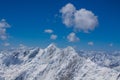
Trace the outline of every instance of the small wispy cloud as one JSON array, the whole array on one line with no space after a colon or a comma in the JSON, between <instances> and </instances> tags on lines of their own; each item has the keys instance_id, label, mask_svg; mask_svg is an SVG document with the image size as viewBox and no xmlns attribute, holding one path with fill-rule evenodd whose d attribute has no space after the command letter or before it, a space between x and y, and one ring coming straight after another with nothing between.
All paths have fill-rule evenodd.
<instances>
[{"instance_id":1,"label":"small wispy cloud","mask_svg":"<svg viewBox=\"0 0 120 80\"><path fill-rule=\"evenodd\" d=\"M88 43L89 46L93 46L94 44L95 43L91 41L89 42Z\"/></svg>"},{"instance_id":2,"label":"small wispy cloud","mask_svg":"<svg viewBox=\"0 0 120 80\"><path fill-rule=\"evenodd\" d=\"M113 43L110 43L109 46L112 47L113 45Z\"/></svg>"},{"instance_id":3,"label":"small wispy cloud","mask_svg":"<svg viewBox=\"0 0 120 80\"><path fill-rule=\"evenodd\" d=\"M61 10L60 11L61 15L62 13L63 24L64 24L68 27L72 27L77 31L90 32L88 31L94 30L98 23L97 15L96 17L93 12L85 9L84 8L77 10L75 6L73 4L69 3L67 5L63 6Z\"/></svg>"},{"instance_id":4,"label":"small wispy cloud","mask_svg":"<svg viewBox=\"0 0 120 80\"><path fill-rule=\"evenodd\" d=\"M50 36L50 39L54 40L57 39L57 35L53 34Z\"/></svg>"},{"instance_id":5,"label":"small wispy cloud","mask_svg":"<svg viewBox=\"0 0 120 80\"><path fill-rule=\"evenodd\" d=\"M19 44L19 48L23 48L23 49L27 48L27 46L23 44Z\"/></svg>"},{"instance_id":6,"label":"small wispy cloud","mask_svg":"<svg viewBox=\"0 0 120 80\"><path fill-rule=\"evenodd\" d=\"M6 21L7 20L3 19L0 21L0 39L2 40L6 40L8 37L7 32L6 34L6 29L11 27L10 26Z\"/></svg>"},{"instance_id":7,"label":"small wispy cloud","mask_svg":"<svg viewBox=\"0 0 120 80\"><path fill-rule=\"evenodd\" d=\"M76 35L76 34L72 32L73 33L70 33L67 37L68 41L71 42L75 42L80 40Z\"/></svg>"},{"instance_id":8,"label":"small wispy cloud","mask_svg":"<svg viewBox=\"0 0 120 80\"><path fill-rule=\"evenodd\" d=\"M53 33L53 30L51 29L45 29L44 32L46 33L50 33L48 34Z\"/></svg>"},{"instance_id":9,"label":"small wispy cloud","mask_svg":"<svg viewBox=\"0 0 120 80\"><path fill-rule=\"evenodd\" d=\"M2 45L6 47L10 46L10 43L7 42Z\"/></svg>"}]
</instances>

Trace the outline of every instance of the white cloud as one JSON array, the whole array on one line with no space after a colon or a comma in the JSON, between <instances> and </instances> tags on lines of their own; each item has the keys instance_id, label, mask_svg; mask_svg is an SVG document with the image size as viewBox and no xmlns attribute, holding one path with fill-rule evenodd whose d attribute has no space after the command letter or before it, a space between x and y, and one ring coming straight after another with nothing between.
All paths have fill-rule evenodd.
<instances>
[{"instance_id":1,"label":"white cloud","mask_svg":"<svg viewBox=\"0 0 120 80\"><path fill-rule=\"evenodd\" d=\"M72 27L77 31L81 31L88 32L92 30L94 30L98 23L97 15L96 17L93 12L82 8L83 9L76 10L75 6L73 4L69 3L63 7L60 11L61 14L62 12L62 16L63 22L67 27Z\"/></svg>"},{"instance_id":2,"label":"white cloud","mask_svg":"<svg viewBox=\"0 0 120 80\"><path fill-rule=\"evenodd\" d=\"M76 35L76 34L72 32L73 33L70 33L67 37L67 38L69 41L70 42L75 42L80 40Z\"/></svg>"},{"instance_id":3,"label":"white cloud","mask_svg":"<svg viewBox=\"0 0 120 80\"><path fill-rule=\"evenodd\" d=\"M6 46L10 46L10 43L4 43L3 46L8 47Z\"/></svg>"},{"instance_id":4,"label":"white cloud","mask_svg":"<svg viewBox=\"0 0 120 80\"><path fill-rule=\"evenodd\" d=\"M92 42L88 42L89 47L90 46L93 46L95 44Z\"/></svg>"},{"instance_id":5,"label":"white cloud","mask_svg":"<svg viewBox=\"0 0 120 80\"><path fill-rule=\"evenodd\" d=\"M2 34L1 36L0 34L0 39L4 40L7 39L8 36L4 34L4 35Z\"/></svg>"},{"instance_id":6,"label":"white cloud","mask_svg":"<svg viewBox=\"0 0 120 80\"><path fill-rule=\"evenodd\" d=\"M49 29L44 30L45 33L53 33L53 30Z\"/></svg>"},{"instance_id":7,"label":"white cloud","mask_svg":"<svg viewBox=\"0 0 120 80\"><path fill-rule=\"evenodd\" d=\"M57 39L57 35L52 34L50 37L50 39L54 40Z\"/></svg>"},{"instance_id":8,"label":"white cloud","mask_svg":"<svg viewBox=\"0 0 120 80\"><path fill-rule=\"evenodd\" d=\"M94 30L95 27L98 23L97 18L92 12L85 9L81 9L77 11L76 12L74 16L76 17L74 19L75 23L75 28L81 30L83 30L85 32L90 30Z\"/></svg>"},{"instance_id":9,"label":"white cloud","mask_svg":"<svg viewBox=\"0 0 120 80\"><path fill-rule=\"evenodd\" d=\"M113 45L113 43L110 43L109 46L112 47Z\"/></svg>"},{"instance_id":10,"label":"white cloud","mask_svg":"<svg viewBox=\"0 0 120 80\"><path fill-rule=\"evenodd\" d=\"M62 13L63 22L67 27L71 27L74 23L73 19L74 15L74 14L76 10L74 6L75 5L73 5L70 3L67 4L67 5L63 7L60 11L60 13Z\"/></svg>"},{"instance_id":11,"label":"white cloud","mask_svg":"<svg viewBox=\"0 0 120 80\"><path fill-rule=\"evenodd\" d=\"M0 39L3 40L7 39L8 37L6 31L7 28L10 28L10 25L5 21L7 20L3 19L0 21Z\"/></svg>"}]
</instances>

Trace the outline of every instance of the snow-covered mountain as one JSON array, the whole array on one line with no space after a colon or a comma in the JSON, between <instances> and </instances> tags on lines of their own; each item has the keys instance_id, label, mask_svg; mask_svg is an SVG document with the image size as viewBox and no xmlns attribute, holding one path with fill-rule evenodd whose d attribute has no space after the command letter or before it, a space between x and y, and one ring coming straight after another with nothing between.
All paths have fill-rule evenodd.
<instances>
[{"instance_id":1,"label":"snow-covered mountain","mask_svg":"<svg viewBox=\"0 0 120 80\"><path fill-rule=\"evenodd\" d=\"M118 71L120 71L120 51L109 52L103 51L78 51L79 55L86 58L87 59L88 58L92 60L90 61L92 61L101 66L102 66L114 69Z\"/></svg>"},{"instance_id":2,"label":"snow-covered mountain","mask_svg":"<svg viewBox=\"0 0 120 80\"><path fill-rule=\"evenodd\" d=\"M119 71L117 71L108 67L102 66L100 66L91 59L90 57L86 58L84 57L86 56L80 56L72 47L68 47L64 49L61 49L57 48L53 43L46 48L45 49L37 48L21 48L13 50L1 51L0 54L0 80L120 80L120 75Z\"/></svg>"}]
</instances>

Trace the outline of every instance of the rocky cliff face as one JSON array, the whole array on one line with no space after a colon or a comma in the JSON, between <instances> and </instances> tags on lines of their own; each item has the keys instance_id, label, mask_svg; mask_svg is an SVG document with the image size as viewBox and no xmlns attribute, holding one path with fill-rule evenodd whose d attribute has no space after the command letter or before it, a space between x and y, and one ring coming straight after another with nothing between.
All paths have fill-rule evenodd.
<instances>
[{"instance_id":1,"label":"rocky cliff face","mask_svg":"<svg viewBox=\"0 0 120 80\"><path fill-rule=\"evenodd\" d=\"M82 57L77 53L76 52L72 47L68 47L64 49L60 49L58 48L53 44L52 44L47 47L48 48L42 49L38 48L24 49L25 48L8 51L1 51L0 56L0 80L120 80L120 75L118 71L105 67L100 66L94 62L90 59L86 59L86 58L82 56Z\"/></svg>"}]
</instances>

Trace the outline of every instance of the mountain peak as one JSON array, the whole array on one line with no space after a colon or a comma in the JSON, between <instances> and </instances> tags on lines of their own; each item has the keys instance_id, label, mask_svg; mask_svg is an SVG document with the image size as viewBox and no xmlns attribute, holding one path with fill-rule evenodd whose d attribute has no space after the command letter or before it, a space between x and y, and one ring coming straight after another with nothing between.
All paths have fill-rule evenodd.
<instances>
[{"instance_id":1,"label":"mountain peak","mask_svg":"<svg viewBox=\"0 0 120 80\"><path fill-rule=\"evenodd\" d=\"M52 43L45 49L53 49L57 48L55 44L53 43Z\"/></svg>"},{"instance_id":2,"label":"mountain peak","mask_svg":"<svg viewBox=\"0 0 120 80\"><path fill-rule=\"evenodd\" d=\"M76 50L72 47L70 46L69 45L66 49L74 51Z\"/></svg>"},{"instance_id":3,"label":"mountain peak","mask_svg":"<svg viewBox=\"0 0 120 80\"><path fill-rule=\"evenodd\" d=\"M69 45L66 49L65 47L65 51L74 53L75 55L76 52L74 48L70 46Z\"/></svg>"}]
</instances>

